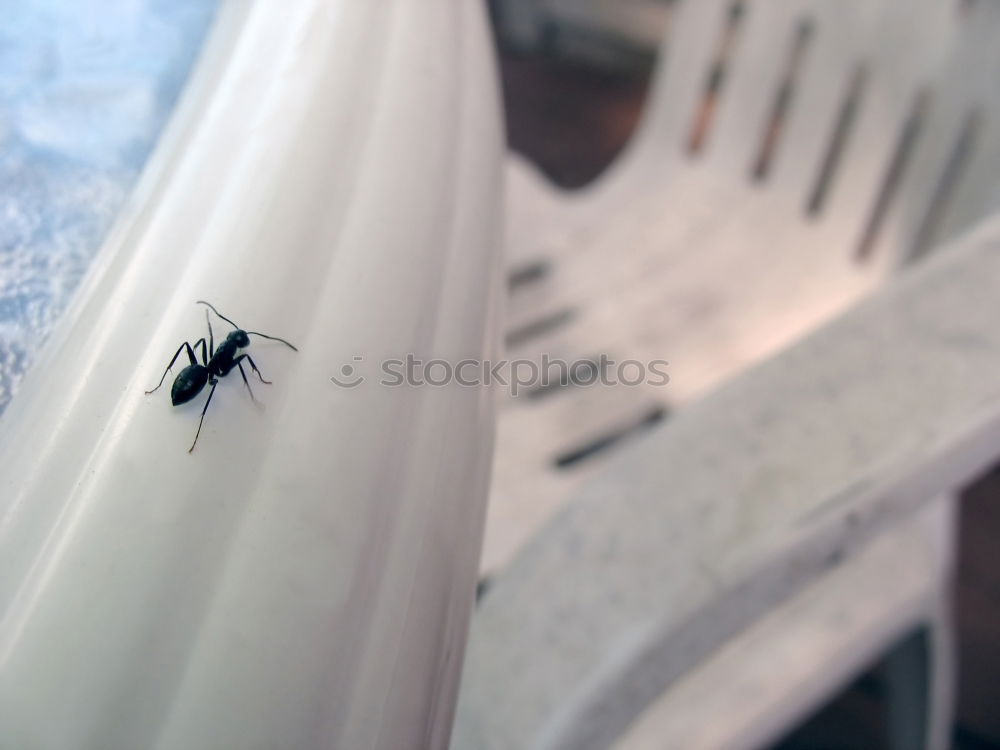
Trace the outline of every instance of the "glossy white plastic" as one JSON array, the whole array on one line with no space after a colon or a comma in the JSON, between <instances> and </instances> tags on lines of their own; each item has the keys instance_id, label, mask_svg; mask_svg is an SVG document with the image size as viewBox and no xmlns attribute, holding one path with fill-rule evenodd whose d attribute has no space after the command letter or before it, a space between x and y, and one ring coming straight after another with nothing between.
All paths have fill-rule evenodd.
<instances>
[{"instance_id":1,"label":"glossy white plastic","mask_svg":"<svg viewBox=\"0 0 1000 750\"><path fill-rule=\"evenodd\" d=\"M441 747L446 743L476 576L491 454L493 397L483 389L386 387L377 383L383 358L485 357L496 339L501 140L495 80L481 7L458 0L391 1L307 0L291 3L227 2L173 122L91 274L5 415L0 445L0 746L6 748L387 748ZM250 350L271 386L253 380L255 404L236 372L220 382L195 451L188 454L203 400L171 408L167 387L146 397L180 343L205 336L205 316L196 299L207 299L243 327L290 339L300 351L255 338ZM368 380L354 389L333 384L346 363ZM216 343L231 329L214 319Z\"/></svg>"}]
</instances>

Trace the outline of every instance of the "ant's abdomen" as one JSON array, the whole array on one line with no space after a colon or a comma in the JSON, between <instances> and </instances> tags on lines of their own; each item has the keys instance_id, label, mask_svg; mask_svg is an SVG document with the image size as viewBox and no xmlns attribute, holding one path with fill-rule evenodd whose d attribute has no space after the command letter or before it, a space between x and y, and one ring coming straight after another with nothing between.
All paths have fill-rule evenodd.
<instances>
[{"instance_id":1,"label":"ant's abdomen","mask_svg":"<svg viewBox=\"0 0 1000 750\"><path fill-rule=\"evenodd\" d=\"M184 368L178 375L171 388L171 399L173 405L179 405L188 402L202 390L208 381L209 375L208 369L201 365L193 364Z\"/></svg>"}]
</instances>

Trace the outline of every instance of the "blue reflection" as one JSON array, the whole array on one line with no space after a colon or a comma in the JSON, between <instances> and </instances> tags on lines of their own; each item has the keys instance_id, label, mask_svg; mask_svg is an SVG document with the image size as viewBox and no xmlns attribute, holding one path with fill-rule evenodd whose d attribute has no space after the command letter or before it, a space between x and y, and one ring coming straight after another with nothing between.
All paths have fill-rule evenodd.
<instances>
[{"instance_id":1,"label":"blue reflection","mask_svg":"<svg viewBox=\"0 0 1000 750\"><path fill-rule=\"evenodd\" d=\"M38 347L67 304L141 170L178 97L214 15L216 0L0 0L0 375L0 413L5 408Z\"/></svg>"}]
</instances>

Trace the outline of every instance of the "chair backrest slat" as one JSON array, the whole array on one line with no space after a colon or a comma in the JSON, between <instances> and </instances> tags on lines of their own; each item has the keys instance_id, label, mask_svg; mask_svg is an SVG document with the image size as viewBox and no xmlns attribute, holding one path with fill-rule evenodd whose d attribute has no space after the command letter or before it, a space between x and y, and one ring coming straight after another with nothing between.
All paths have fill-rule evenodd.
<instances>
[{"instance_id":1,"label":"chair backrest slat","mask_svg":"<svg viewBox=\"0 0 1000 750\"><path fill-rule=\"evenodd\" d=\"M1000 203L1000 89L996 82L1000 66L1000 3L980 1L955 3L962 20L961 34L956 38L948 61L933 79L934 100L926 135L919 147L912 177L905 185L897 225L898 262L908 262L926 255L933 246L955 237L970 225L990 214Z\"/></svg>"},{"instance_id":2,"label":"chair backrest slat","mask_svg":"<svg viewBox=\"0 0 1000 750\"><path fill-rule=\"evenodd\" d=\"M726 63L738 38L742 20L739 5L727 0L704 0L700 2L678 2L667 40L662 48L649 99L649 104L631 146L632 153L641 156L637 163L655 169L667 168L674 161L686 155L698 122L711 116L706 109L711 96L717 97L724 83Z\"/></svg>"},{"instance_id":3,"label":"chair backrest slat","mask_svg":"<svg viewBox=\"0 0 1000 750\"><path fill-rule=\"evenodd\" d=\"M971 17L983 12L958 0L742 0L680 0L661 55L646 115L617 173L648 181L676 179L677 172L694 168L719 181L787 202L791 220L804 226L827 225L824 245L853 262L875 255L878 248L917 234L923 221L919 208L899 204L900 200L924 200L936 183L917 162L929 157L923 144L933 127L947 130L933 136L951 143L964 125L934 115L934 109L967 86L962 69L957 66L947 81L938 75L947 54L956 52ZM915 174L924 178L915 189L908 184ZM893 246L886 257L900 255ZM956 189L956 200L966 193Z\"/></svg>"}]
</instances>

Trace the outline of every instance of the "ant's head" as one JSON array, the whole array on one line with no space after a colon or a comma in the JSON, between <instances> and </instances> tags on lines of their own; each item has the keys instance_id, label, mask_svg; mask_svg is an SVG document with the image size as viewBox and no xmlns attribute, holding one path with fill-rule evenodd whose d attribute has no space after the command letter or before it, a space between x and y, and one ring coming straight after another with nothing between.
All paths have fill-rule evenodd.
<instances>
[{"instance_id":1,"label":"ant's head","mask_svg":"<svg viewBox=\"0 0 1000 750\"><path fill-rule=\"evenodd\" d=\"M287 341L281 338L253 331L249 332L239 328L233 321L219 313L210 303L200 300L199 299L198 304L202 304L214 312L220 318L233 326L235 330L228 334L227 340L232 341L240 348L244 348L250 345L249 335L255 335L263 338L280 342L284 344L293 350L298 351L296 347ZM208 314L206 310L206 319Z\"/></svg>"},{"instance_id":2,"label":"ant's head","mask_svg":"<svg viewBox=\"0 0 1000 750\"><path fill-rule=\"evenodd\" d=\"M241 329L237 329L228 334L228 339L234 342L238 347L243 348L250 346L250 340L247 332Z\"/></svg>"}]
</instances>

